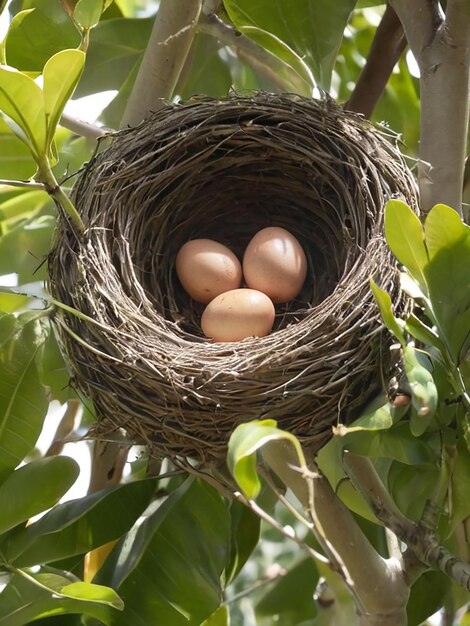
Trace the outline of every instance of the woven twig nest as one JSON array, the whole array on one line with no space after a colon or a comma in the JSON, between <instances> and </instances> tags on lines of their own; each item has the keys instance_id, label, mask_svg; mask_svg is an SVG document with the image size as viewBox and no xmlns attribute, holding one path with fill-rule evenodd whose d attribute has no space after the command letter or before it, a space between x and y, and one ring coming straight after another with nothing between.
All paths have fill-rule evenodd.
<instances>
[{"instance_id":1,"label":"woven twig nest","mask_svg":"<svg viewBox=\"0 0 470 626\"><path fill-rule=\"evenodd\" d=\"M382 236L384 201L396 195L416 206L415 183L393 144L359 116L348 113L330 101L313 101L291 96L261 94L253 97L232 97L225 100L196 99L184 104L168 104L138 127L115 134L111 146L93 160L74 187L74 199L86 226L85 237L77 237L65 216L60 219L57 244L50 257L51 291L56 298L85 316L58 309L56 322L75 385L93 400L103 434L122 427L134 441L150 443L161 456L190 457L206 462L224 457L230 432L240 423L257 418L272 418L316 450L328 440L334 423L351 419L382 386L382 370L387 368L389 338L383 328L368 284L371 276L400 304L396 267ZM275 326L271 335L230 343L213 343L199 330L202 306L190 300L175 275L175 257L182 244L193 238L211 238L227 245L240 256L255 232L269 225L284 227L297 237L306 252L309 268L305 286L295 301L277 307Z\"/></svg>"}]
</instances>

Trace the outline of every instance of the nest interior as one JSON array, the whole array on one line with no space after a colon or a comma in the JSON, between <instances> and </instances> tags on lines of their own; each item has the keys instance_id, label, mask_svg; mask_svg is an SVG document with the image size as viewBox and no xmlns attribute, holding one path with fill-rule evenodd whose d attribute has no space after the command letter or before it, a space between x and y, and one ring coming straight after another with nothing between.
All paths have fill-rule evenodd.
<instances>
[{"instance_id":1,"label":"nest interior","mask_svg":"<svg viewBox=\"0 0 470 626\"><path fill-rule=\"evenodd\" d=\"M207 463L224 457L229 436L237 424L253 419L272 418L316 450L328 440L333 424L353 418L381 385L382 370L387 367L388 340L368 286L371 275L391 293L397 307L402 306L394 263L382 235L384 202L391 197L400 197L416 208L415 182L392 141L356 115L348 113L329 100L313 101L290 95L260 95L219 100L198 98L182 104L167 104L138 127L114 134L110 145L90 163L74 187L73 198L87 228L84 236L78 237L64 214L60 217L55 247L49 259L52 294L84 316L58 309L56 325L75 385L93 400L103 434L122 427L135 441L149 443L161 456L191 457ZM276 324L271 335L230 343L213 343L202 335L199 323L203 305L192 302L175 275L175 255L186 241L199 237L214 239L229 246L240 258L250 238L265 226L282 226L295 235L305 249L309 268L304 287L294 302L276 306Z\"/></svg>"}]
</instances>

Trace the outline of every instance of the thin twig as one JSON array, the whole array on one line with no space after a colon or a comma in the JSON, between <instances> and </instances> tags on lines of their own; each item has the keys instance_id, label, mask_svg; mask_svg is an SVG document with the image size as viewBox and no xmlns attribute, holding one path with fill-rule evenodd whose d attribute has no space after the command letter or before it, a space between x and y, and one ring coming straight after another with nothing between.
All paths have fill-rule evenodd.
<instances>
[{"instance_id":1,"label":"thin twig","mask_svg":"<svg viewBox=\"0 0 470 626\"><path fill-rule=\"evenodd\" d=\"M46 191L46 187L43 183L39 182L31 181L21 181L5 179L0 179L0 185L3 185L13 187L19 187L23 188L36 189Z\"/></svg>"},{"instance_id":2,"label":"thin twig","mask_svg":"<svg viewBox=\"0 0 470 626\"><path fill-rule=\"evenodd\" d=\"M96 140L105 135L114 131L110 129L102 127L89 123L67 114L63 113L60 120L60 125L78 135L91 139Z\"/></svg>"}]
</instances>

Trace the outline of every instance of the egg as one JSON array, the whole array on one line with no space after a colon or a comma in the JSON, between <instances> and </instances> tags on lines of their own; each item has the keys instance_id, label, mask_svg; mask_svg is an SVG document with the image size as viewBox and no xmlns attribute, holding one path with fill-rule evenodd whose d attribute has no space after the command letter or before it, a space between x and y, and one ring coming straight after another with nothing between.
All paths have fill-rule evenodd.
<instances>
[{"instance_id":1,"label":"egg","mask_svg":"<svg viewBox=\"0 0 470 626\"><path fill-rule=\"evenodd\" d=\"M250 288L262 291L275 303L285 303L295 298L301 290L307 274L307 262L305 254L299 242L290 232L280 227L267 227L256 233L249 243L245 251L243 259L243 272L246 285Z\"/></svg>"},{"instance_id":2,"label":"egg","mask_svg":"<svg viewBox=\"0 0 470 626\"><path fill-rule=\"evenodd\" d=\"M242 277L241 265L235 254L227 247L213 240L200 238L188 241L179 249L175 263L177 276L186 292L197 302L208 303L215 297L224 292L241 287Z\"/></svg>"},{"instance_id":3,"label":"egg","mask_svg":"<svg viewBox=\"0 0 470 626\"><path fill-rule=\"evenodd\" d=\"M226 342L239 341L248 337L261 337L270 333L274 322L275 310L272 301L263 293L254 289L240 288L223 293L214 298L206 307L201 318L201 327L205 335L212 338L217 342Z\"/></svg>"}]
</instances>

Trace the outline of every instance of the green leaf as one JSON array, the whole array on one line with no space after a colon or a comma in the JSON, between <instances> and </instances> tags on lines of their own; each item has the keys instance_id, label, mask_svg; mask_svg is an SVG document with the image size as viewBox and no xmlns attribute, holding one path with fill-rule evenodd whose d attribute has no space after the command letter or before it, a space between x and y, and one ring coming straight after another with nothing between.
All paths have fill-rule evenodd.
<instances>
[{"instance_id":1,"label":"green leaf","mask_svg":"<svg viewBox=\"0 0 470 626\"><path fill-rule=\"evenodd\" d=\"M246 26L255 26L276 36L296 52L312 69L319 85L325 90L329 90L332 72L338 49L342 39L343 33L355 4L355 0L337 0L333 3L329 0L299 0L288 2L284 0L224 0L224 6L235 26L240 29Z\"/></svg>"},{"instance_id":2,"label":"green leaf","mask_svg":"<svg viewBox=\"0 0 470 626\"><path fill-rule=\"evenodd\" d=\"M261 485L257 472L257 452L266 444L272 441L285 440L292 445L299 459L300 466L307 467L301 446L295 436L277 428L277 424L274 420L268 419L266 420L256 420L238 426L232 434L229 441L227 462L231 472L247 498L254 499L260 493Z\"/></svg>"},{"instance_id":3,"label":"green leaf","mask_svg":"<svg viewBox=\"0 0 470 626\"><path fill-rule=\"evenodd\" d=\"M122 18L101 21L91 32L84 72L75 92L75 97L80 97L105 90L120 89L126 79L136 63L140 62L153 26L153 18L138 19Z\"/></svg>"},{"instance_id":4,"label":"green leaf","mask_svg":"<svg viewBox=\"0 0 470 626\"><path fill-rule=\"evenodd\" d=\"M0 313L10 313L18 310L24 307L30 300L28 297L8 290L8 288L0 288Z\"/></svg>"},{"instance_id":5,"label":"green leaf","mask_svg":"<svg viewBox=\"0 0 470 626\"><path fill-rule=\"evenodd\" d=\"M438 467L433 465L416 466L404 465L398 463L394 463L391 468L388 479L389 487L395 502L402 513L409 518L417 522L421 520L425 504L429 499L435 488L436 484L438 484L440 471Z\"/></svg>"},{"instance_id":6,"label":"green leaf","mask_svg":"<svg viewBox=\"0 0 470 626\"><path fill-rule=\"evenodd\" d=\"M41 382L48 390L50 399L58 400L59 402L63 403L72 398L77 398L76 393L70 384L70 376L57 343L57 339L53 328L52 327L45 342L44 342L38 355L38 370Z\"/></svg>"},{"instance_id":7,"label":"green leaf","mask_svg":"<svg viewBox=\"0 0 470 626\"><path fill-rule=\"evenodd\" d=\"M57 456L33 461L21 467L8 476L0 486L0 502L2 502L2 515L0 519L0 533L5 532L56 504L77 479L79 472L78 464L71 458L64 456Z\"/></svg>"},{"instance_id":8,"label":"green leaf","mask_svg":"<svg viewBox=\"0 0 470 626\"><path fill-rule=\"evenodd\" d=\"M272 617L277 616L276 622L280 624L297 624L302 621L313 623L317 610L313 598L319 577L318 571L314 561L310 558L305 558L290 568L288 572L281 576L270 585L269 589L257 603L255 608L257 617Z\"/></svg>"},{"instance_id":9,"label":"green leaf","mask_svg":"<svg viewBox=\"0 0 470 626\"><path fill-rule=\"evenodd\" d=\"M377 286L372 277L370 280L370 286L379 309L384 323L388 329L399 341L403 347L406 346L406 339L397 319L394 317L391 299L388 293Z\"/></svg>"},{"instance_id":10,"label":"green leaf","mask_svg":"<svg viewBox=\"0 0 470 626\"><path fill-rule=\"evenodd\" d=\"M436 411L438 399L438 393L430 370L432 366L427 358L424 354L420 353L411 345L408 345L403 348L403 363L406 375L412 394L412 405L416 410L416 414L412 417L410 426L412 431L415 436L419 436L426 431Z\"/></svg>"},{"instance_id":11,"label":"green leaf","mask_svg":"<svg viewBox=\"0 0 470 626\"><path fill-rule=\"evenodd\" d=\"M458 524L470 516L470 500L468 496L470 492L470 453L467 447L463 443L459 443L456 456L455 463L452 469L451 484L449 491L451 500L449 515L449 525L446 531L447 537L453 532Z\"/></svg>"},{"instance_id":12,"label":"green leaf","mask_svg":"<svg viewBox=\"0 0 470 626\"><path fill-rule=\"evenodd\" d=\"M225 502L214 489L201 481L189 478L184 484L171 494L161 506L147 517L138 528L134 528L114 549L95 578L95 582L111 586L117 590L125 604L124 612L113 621L113 626L159 624L171 626L198 626L220 606L222 598L222 588L221 577L227 560L230 541L230 519Z\"/></svg>"},{"instance_id":13,"label":"green leaf","mask_svg":"<svg viewBox=\"0 0 470 626\"><path fill-rule=\"evenodd\" d=\"M394 459L408 465L413 465L436 462L436 453L427 443L411 434L409 424L405 422L400 422L388 430L368 431L362 431L345 434L343 447L357 454L369 457L373 459L378 458Z\"/></svg>"},{"instance_id":14,"label":"green leaf","mask_svg":"<svg viewBox=\"0 0 470 626\"><path fill-rule=\"evenodd\" d=\"M451 584L450 579L445 576L440 572L434 571L429 571L421 575L411 588L410 598L406 608L407 610L407 622L408 626L419 626L425 624L426 620L441 609L445 597L449 590Z\"/></svg>"},{"instance_id":15,"label":"green leaf","mask_svg":"<svg viewBox=\"0 0 470 626\"><path fill-rule=\"evenodd\" d=\"M230 505L231 525L231 533L230 560L226 568L225 577L227 584L235 578L246 562L259 542L260 532L260 518L244 505L237 501L233 501Z\"/></svg>"},{"instance_id":16,"label":"green leaf","mask_svg":"<svg viewBox=\"0 0 470 626\"><path fill-rule=\"evenodd\" d=\"M426 281L423 271L429 260L428 255L424 241L424 235L423 228L419 219L415 213L402 200L389 200L385 207L385 235L389 246L399 262L403 264L409 271L412 276L416 279L422 290L426 293L427 289Z\"/></svg>"},{"instance_id":17,"label":"green leaf","mask_svg":"<svg viewBox=\"0 0 470 626\"><path fill-rule=\"evenodd\" d=\"M156 483L154 479L148 479L121 485L107 489L58 505L36 522L10 536L3 549L10 561L19 566L28 566L40 563L48 563L76 555L85 553L120 537L129 530L148 505L154 492Z\"/></svg>"},{"instance_id":18,"label":"green leaf","mask_svg":"<svg viewBox=\"0 0 470 626\"><path fill-rule=\"evenodd\" d=\"M76 22L84 29L90 29L94 27L98 24L102 13L106 8L103 0L79 0L76 5L74 11L73 16Z\"/></svg>"},{"instance_id":19,"label":"green leaf","mask_svg":"<svg viewBox=\"0 0 470 626\"><path fill-rule=\"evenodd\" d=\"M7 60L9 64L21 70L42 72L44 65L53 55L61 50L78 47L80 43L80 35L61 5L59 1L43 0L24 0L20 2L13 2L10 9L14 13L17 9L30 8L35 9L19 23L10 28L6 41L6 48Z\"/></svg>"},{"instance_id":20,"label":"green leaf","mask_svg":"<svg viewBox=\"0 0 470 626\"><path fill-rule=\"evenodd\" d=\"M207 619L200 626L230 626L230 614L229 609L227 605L222 605Z\"/></svg>"},{"instance_id":21,"label":"green leaf","mask_svg":"<svg viewBox=\"0 0 470 626\"><path fill-rule=\"evenodd\" d=\"M184 100L196 94L205 94L212 97L226 97L232 84L231 76L229 67L219 56L220 43L213 37L202 33L197 33L190 50L188 59L181 75L175 91ZM116 123L111 126L116 128Z\"/></svg>"},{"instance_id":22,"label":"green leaf","mask_svg":"<svg viewBox=\"0 0 470 626\"><path fill-rule=\"evenodd\" d=\"M18 465L33 448L41 431L48 405L44 389L39 380L36 365L36 356L44 337L36 322L30 322L24 325L11 315L2 315L0 319L0 478L7 474Z\"/></svg>"},{"instance_id":23,"label":"green leaf","mask_svg":"<svg viewBox=\"0 0 470 626\"><path fill-rule=\"evenodd\" d=\"M283 61L294 71L292 72L284 71L284 78L287 84L285 88L305 96L311 96L315 85L315 80L308 66L299 55L280 39L271 33L255 26L242 26L239 30Z\"/></svg>"},{"instance_id":24,"label":"green leaf","mask_svg":"<svg viewBox=\"0 0 470 626\"><path fill-rule=\"evenodd\" d=\"M94 585L87 585L83 583L71 583L69 578L59 574L42 570L38 573L19 570L12 578L10 582L0 594L0 626L25 626L38 619L67 614L87 615L98 619L103 623L111 626L113 613L118 609L122 609L122 601L112 589L104 589Z\"/></svg>"},{"instance_id":25,"label":"green leaf","mask_svg":"<svg viewBox=\"0 0 470 626\"><path fill-rule=\"evenodd\" d=\"M15 180L28 180L35 174L37 167L30 150L23 140L19 139L12 131L4 119L0 117L0 178Z\"/></svg>"},{"instance_id":26,"label":"green leaf","mask_svg":"<svg viewBox=\"0 0 470 626\"><path fill-rule=\"evenodd\" d=\"M429 251L429 261L423 270L428 286L433 315L438 326L441 339L448 345L450 354L456 364L464 357L461 351L470 333L470 273L468 269L468 261L470 257L470 227L464 223L456 212L448 206L440 204L431 209L425 223L426 244Z\"/></svg>"},{"instance_id":27,"label":"green leaf","mask_svg":"<svg viewBox=\"0 0 470 626\"><path fill-rule=\"evenodd\" d=\"M436 347L442 352L444 352L445 348L444 344L434 330L428 326L413 314L410 314L405 323L405 327L408 333L409 333L416 339L426 345Z\"/></svg>"},{"instance_id":28,"label":"green leaf","mask_svg":"<svg viewBox=\"0 0 470 626\"><path fill-rule=\"evenodd\" d=\"M50 201L49 195L44 191L39 190L37 191L23 191L6 200L0 204L0 222L4 222L0 225L2 234L4 234L13 228L19 221L32 218Z\"/></svg>"},{"instance_id":29,"label":"green leaf","mask_svg":"<svg viewBox=\"0 0 470 626\"><path fill-rule=\"evenodd\" d=\"M21 11L12 17L7 31L11 31L19 26L23 20L33 9L26 9L28 10ZM7 37L6 36L0 44L0 65L7 65L6 54L6 41Z\"/></svg>"},{"instance_id":30,"label":"green leaf","mask_svg":"<svg viewBox=\"0 0 470 626\"><path fill-rule=\"evenodd\" d=\"M50 250L56 219L47 215L41 215L27 220L23 220L0 238L0 274L18 273L20 285L21 284L47 279L47 270L44 262Z\"/></svg>"},{"instance_id":31,"label":"green leaf","mask_svg":"<svg viewBox=\"0 0 470 626\"><path fill-rule=\"evenodd\" d=\"M44 100L42 91L32 78L13 69L14 68L0 67L0 110L5 114L21 129L22 133L14 130L15 134L28 144L36 157L45 154L46 146L46 122L44 110Z\"/></svg>"},{"instance_id":32,"label":"green leaf","mask_svg":"<svg viewBox=\"0 0 470 626\"><path fill-rule=\"evenodd\" d=\"M348 433L363 431L368 431L387 430L393 425L394 421L391 412L391 406L387 399L382 394L367 406L362 415L348 426L341 425L338 430L342 436Z\"/></svg>"},{"instance_id":33,"label":"green leaf","mask_svg":"<svg viewBox=\"0 0 470 626\"><path fill-rule=\"evenodd\" d=\"M47 144L48 150L53 140L56 128L66 104L71 97L82 73L85 61L85 54L80 50L70 49L59 52L49 59L45 65L43 73L44 83L43 87L44 99L44 107L47 125Z\"/></svg>"}]
</instances>

